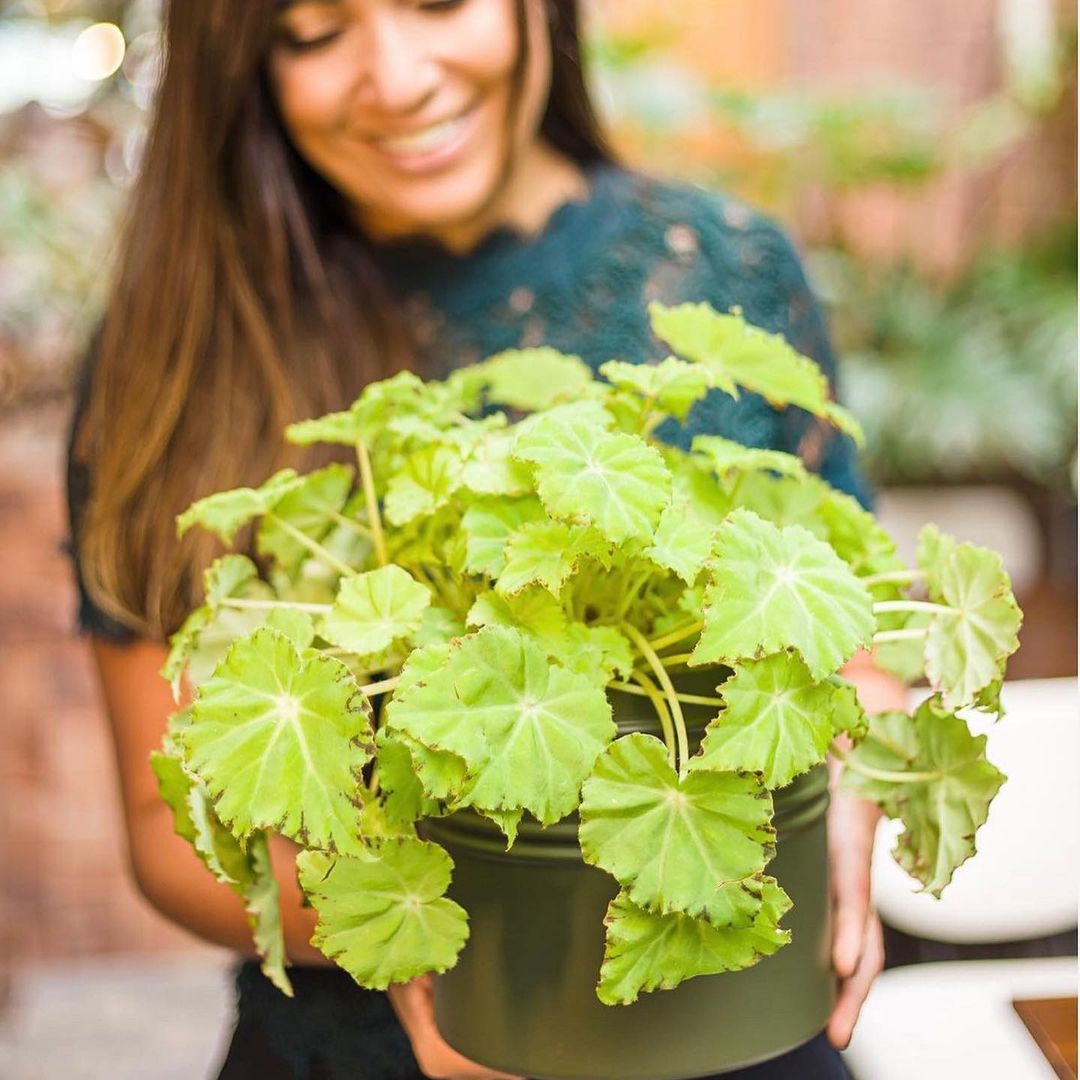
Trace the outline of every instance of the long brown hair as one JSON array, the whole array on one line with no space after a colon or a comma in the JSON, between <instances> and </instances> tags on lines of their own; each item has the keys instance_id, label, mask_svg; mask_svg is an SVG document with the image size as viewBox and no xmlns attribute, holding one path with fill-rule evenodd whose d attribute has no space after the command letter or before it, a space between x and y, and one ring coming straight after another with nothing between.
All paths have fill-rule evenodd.
<instances>
[{"instance_id":1,"label":"long brown hair","mask_svg":"<svg viewBox=\"0 0 1080 1080\"><path fill-rule=\"evenodd\" d=\"M131 200L110 299L94 353L91 391L73 440L74 455L90 472L90 497L77 532L80 569L87 592L102 612L142 635L160 639L172 632L201 597L201 571L219 550L212 538L194 532L177 542L173 516L202 494L260 481L279 466L311 467L319 456L283 445L282 428L295 419L345 407L368 384L410 364L405 337L371 254L350 224L344 199L291 148L274 106L263 67L273 31L273 0L173 0L166 16L166 62L142 169ZM553 77L540 135L579 164L610 159L583 78L576 0L548 0ZM514 0L521 45L516 69L519 89L526 62L525 0Z\"/></svg>"}]
</instances>

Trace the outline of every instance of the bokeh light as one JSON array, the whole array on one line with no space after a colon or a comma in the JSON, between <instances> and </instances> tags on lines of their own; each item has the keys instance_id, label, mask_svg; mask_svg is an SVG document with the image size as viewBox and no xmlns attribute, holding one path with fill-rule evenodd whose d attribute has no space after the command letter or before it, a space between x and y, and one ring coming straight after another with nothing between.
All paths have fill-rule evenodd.
<instances>
[{"instance_id":1,"label":"bokeh light","mask_svg":"<svg viewBox=\"0 0 1080 1080\"><path fill-rule=\"evenodd\" d=\"M126 49L126 43L122 32L115 24L102 22L91 25L81 32L72 46L72 63L78 76L89 81L101 81L116 73L123 61Z\"/></svg>"}]
</instances>

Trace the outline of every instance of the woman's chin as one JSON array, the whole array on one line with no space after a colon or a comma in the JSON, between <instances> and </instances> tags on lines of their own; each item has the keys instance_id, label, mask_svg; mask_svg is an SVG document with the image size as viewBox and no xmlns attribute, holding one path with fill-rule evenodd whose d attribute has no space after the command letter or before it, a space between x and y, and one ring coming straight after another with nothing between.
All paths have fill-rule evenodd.
<instances>
[{"instance_id":1,"label":"woman's chin","mask_svg":"<svg viewBox=\"0 0 1080 1080\"><path fill-rule=\"evenodd\" d=\"M501 170L491 164L457 169L445 173L406 177L385 186L394 195L377 206L368 203L369 211L361 216L368 222L368 231L378 238L399 235L429 234L439 238L453 238L459 233L465 235L474 227L480 226L498 191Z\"/></svg>"}]
</instances>

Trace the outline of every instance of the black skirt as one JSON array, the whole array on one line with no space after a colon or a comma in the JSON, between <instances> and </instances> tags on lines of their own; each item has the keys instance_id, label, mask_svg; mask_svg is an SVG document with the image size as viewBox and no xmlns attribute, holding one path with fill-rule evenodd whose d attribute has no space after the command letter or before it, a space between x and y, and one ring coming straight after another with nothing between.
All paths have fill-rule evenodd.
<instances>
[{"instance_id":1,"label":"black skirt","mask_svg":"<svg viewBox=\"0 0 1080 1080\"><path fill-rule=\"evenodd\" d=\"M296 996L288 999L268 982L253 962L241 964L236 975L238 1010L236 1028L217 1080L425 1080L385 993L361 989L348 975L336 968L294 967L289 970ZM849 1080L840 1056L822 1034L795 1050L764 1063L720 1076L715 1080Z\"/></svg>"}]
</instances>

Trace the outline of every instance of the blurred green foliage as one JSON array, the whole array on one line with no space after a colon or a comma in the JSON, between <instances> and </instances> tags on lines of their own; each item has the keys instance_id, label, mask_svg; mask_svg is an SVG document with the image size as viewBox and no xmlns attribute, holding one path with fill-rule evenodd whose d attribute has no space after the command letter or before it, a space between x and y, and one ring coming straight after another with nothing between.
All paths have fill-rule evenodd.
<instances>
[{"instance_id":1,"label":"blurred green foliage","mask_svg":"<svg viewBox=\"0 0 1080 1080\"><path fill-rule=\"evenodd\" d=\"M1076 222L1067 222L1021 251L985 251L961 278L945 286L931 281L908 266L872 269L837 251L816 253L812 268L830 303L832 328L843 359L843 395L866 429L868 465L879 479L892 483L949 479L1018 479L1066 490L1075 485L1077 394Z\"/></svg>"}]
</instances>

